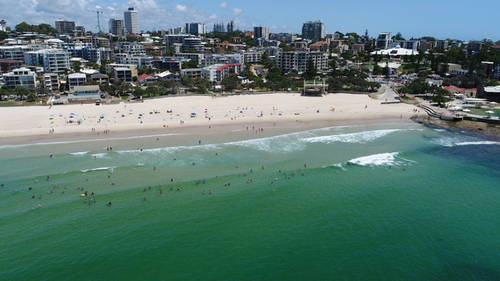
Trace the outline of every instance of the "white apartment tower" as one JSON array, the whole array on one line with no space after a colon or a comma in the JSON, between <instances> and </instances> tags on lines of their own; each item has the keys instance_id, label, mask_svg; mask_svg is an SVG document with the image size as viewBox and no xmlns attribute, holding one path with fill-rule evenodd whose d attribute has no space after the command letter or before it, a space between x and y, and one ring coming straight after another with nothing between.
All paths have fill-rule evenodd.
<instances>
[{"instance_id":1,"label":"white apartment tower","mask_svg":"<svg viewBox=\"0 0 500 281\"><path fill-rule=\"evenodd\" d=\"M138 22L138 12L133 9L135 8L131 7L126 11L124 13L124 18L125 28L128 34L137 34L139 33Z\"/></svg>"}]
</instances>

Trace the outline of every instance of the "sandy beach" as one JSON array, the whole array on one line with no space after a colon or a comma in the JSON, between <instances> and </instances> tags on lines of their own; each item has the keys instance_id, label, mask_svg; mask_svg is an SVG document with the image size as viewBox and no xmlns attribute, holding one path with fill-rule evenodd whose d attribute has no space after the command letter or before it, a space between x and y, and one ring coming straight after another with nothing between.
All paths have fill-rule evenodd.
<instances>
[{"instance_id":1,"label":"sandy beach","mask_svg":"<svg viewBox=\"0 0 500 281\"><path fill-rule=\"evenodd\" d=\"M277 126L294 123L301 126L315 122L328 122L332 125L372 122L376 120L395 118L406 119L414 115L413 106L404 103L392 104L382 104L380 100L371 98L367 95L355 94L331 94L321 97L302 96L295 93L274 93L258 95L242 95L218 97L208 96L195 96L169 97L140 101L97 105L93 104L19 107L7 107L1 109L0 144L20 143L43 139L57 140L69 137L94 137L98 135L120 133L140 134L150 131L180 131L202 127L206 128L226 126L242 126L265 127L270 125Z\"/></svg>"}]
</instances>

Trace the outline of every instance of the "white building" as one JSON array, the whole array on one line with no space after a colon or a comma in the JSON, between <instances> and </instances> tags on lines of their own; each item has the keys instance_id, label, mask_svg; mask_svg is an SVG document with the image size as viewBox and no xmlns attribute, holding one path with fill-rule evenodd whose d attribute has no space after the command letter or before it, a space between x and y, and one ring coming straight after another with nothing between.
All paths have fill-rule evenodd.
<instances>
[{"instance_id":1,"label":"white building","mask_svg":"<svg viewBox=\"0 0 500 281\"><path fill-rule=\"evenodd\" d=\"M72 73L74 74L69 74L68 77L69 88L71 91L75 89L73 88L77 86L82 86L86 81L87 83L86 75L82 73Z\"/></svg>"},{"instance_id":2,"label":"white building","mask_svg":"<svg viewBox=\"0 0 500 281\"><path fill-rule=\"evenodd\" d=\"M30 89L34 89L36 86L36 74L30 70L26 68L17 68L19 69L15 69L11 72L3 74L3 77L5 82L5 86L9 89L14 89L18 86L21 86Z\"/></svg>"},{"instance_id":3,"label":"white building","mask_svg":"<svg viewBox=\"0 0 500 281\"><path fill-rule=\"evenodd\" d=\"M233 63L235 64L217 64L202 68L202 77L207 80L211 82L220 82L231 73L231 70L234 70L234 73L239 73L241 69L242 64L238 63Z\"/></svg>"},{"instance_id":4,"label":"white building","mask_svg":"<svg viewBox=\"0 0 500 281\"><path fill-rule=\"evenodd\" d=\"M43 65L44 72L63 73L67 70L71 68L69 57L68 53L66 51L54 49L45 49L40 51L26 52L24 55L24 60L26 64L31 65Z\"/></svg>"},{"instance_id":5,"label":"white building","mask_svg":"<svg viewBox=\"0 0 500 281\"><path fill-rule=\"evenodd\" d=\"M243 54L236 53L234 54L218 54L210 56L208 56L201 60L200 64L202 68L218 64L239 64L243 65L245 61L244 62L244 58Z\"/></svg>"},{"instance_id":6,"label":"white building","mask_svg":"<svg viewBox=\"0 0 500 281\"><path fill-rule=\"evenodd\" d=\"M124 22L126 31L130 34L137 34L139 33L138 20L138 12L133 9L135 8L131 7L126 11L124 13Z\"/></svg>"}]
</instances>

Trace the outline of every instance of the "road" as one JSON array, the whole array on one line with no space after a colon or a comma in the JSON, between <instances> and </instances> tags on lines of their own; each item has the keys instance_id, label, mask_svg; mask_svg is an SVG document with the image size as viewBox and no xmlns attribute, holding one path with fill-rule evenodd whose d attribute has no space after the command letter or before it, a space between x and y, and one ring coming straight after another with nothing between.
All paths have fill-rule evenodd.
<instances>
[{"instance_id":1,"label":"road","mask_svg":"<svg viewBox=\"0 0 500 281\"><path fill-rule=\"evenodd\" d=\"M263 78L264 79L266 78L266 74L264 70L264 67L259 65L255 65L257 66L254 66L254 70L257 76L260 74Z\"/></svg>"}]
</instances>

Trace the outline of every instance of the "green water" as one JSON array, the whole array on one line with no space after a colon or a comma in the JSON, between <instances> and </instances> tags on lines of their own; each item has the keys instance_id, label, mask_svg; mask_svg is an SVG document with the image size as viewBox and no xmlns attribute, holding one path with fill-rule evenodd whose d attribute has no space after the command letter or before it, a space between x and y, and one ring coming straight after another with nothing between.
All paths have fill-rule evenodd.
<instances>
[{"instance_id":1,"label":"green water","mask_svg":"<svg viewBox=\"0 0 500 281\"><path fill-rule=\"evenodd\" d=\"M0 280L500 280L500 207L499 202L500 148L498 144L459 134L430 130L413 123L327 128L275 135L245 131L208 135L169 135L130 139L121 139L63 144L40 144L0 147L0 174L3 185L0 190ZM86 198L79 195L85 191L90 192ZM91 198L97 201L92 204L84 203Z\"/></svg>"}]
</instances>

